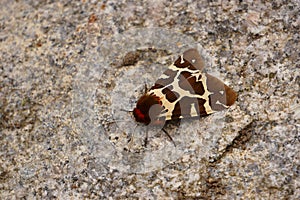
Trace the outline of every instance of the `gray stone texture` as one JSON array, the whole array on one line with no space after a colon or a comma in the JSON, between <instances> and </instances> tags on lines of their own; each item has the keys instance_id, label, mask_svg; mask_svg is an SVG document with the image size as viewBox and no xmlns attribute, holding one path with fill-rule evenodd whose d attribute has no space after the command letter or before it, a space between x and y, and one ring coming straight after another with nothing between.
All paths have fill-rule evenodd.
<instances>
[{"instance_id":1,"label":"gray stone texture","mask_svg":"<svg viewBox=\"0 0 300 200\"><path fill-rule=\"evenodd\" d=\"M300 0L228 1L224 0L176 1L159 0L151 1L124 0L100 1L36 1L26 0L17 1L1 0L0 6L0 199L136 199L296 199L300 199L300 39ZM206 62L206 72L218 77L238 93L238 101L227 110L203 118L170 123L165 127L177 146L157 127L148 128L135 122L131 113L122 110L132 110L138 98L143 94L145 85L149 88L168 66L188 48L197 48ZM148 132L148 144L144 145L145 137Z\"/></svg>"}]
</instances>

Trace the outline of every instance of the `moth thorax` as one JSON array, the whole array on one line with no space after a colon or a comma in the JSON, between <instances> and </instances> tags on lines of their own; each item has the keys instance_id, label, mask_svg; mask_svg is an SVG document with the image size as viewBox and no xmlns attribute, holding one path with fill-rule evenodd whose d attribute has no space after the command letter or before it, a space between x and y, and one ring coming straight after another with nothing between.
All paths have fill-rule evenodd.
<instances>
[{"instance_id":1,"label":"moth thorax","mask_svg":"<svg viewBox=\"0 0 300 200\"><path fill-rule=\"evenodd\" d=\"M154 95L144 94L138 101L136 107L135 109L134 107L133 114L134 116L136 121L139 122L143 123L147 125L151 123L153 123L158 120L158 117L159 115L162 111L163 110L162 103L158 97Z\"/></svg>"}]
</instances>

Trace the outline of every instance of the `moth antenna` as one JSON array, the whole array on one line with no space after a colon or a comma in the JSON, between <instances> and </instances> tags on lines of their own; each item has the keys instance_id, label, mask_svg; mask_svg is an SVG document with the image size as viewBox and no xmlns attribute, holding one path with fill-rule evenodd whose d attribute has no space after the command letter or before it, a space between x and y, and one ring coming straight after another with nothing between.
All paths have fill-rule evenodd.
<instances>
[{"instance_id":1,"label":"moth antenna","mask_svg":"<svg viewBox=\"0 0 300 200\"><path fill-rule=\"evenodd\" d=\"M133 138L132 133L130 133L129 136L130 138L128 140L129 145L128 146L129 148L128 150L129 152L133 143L134 137ZM133 134L134 133L137 127L137 123L134 128Z\"/></svg>"},{"instance_id":2,"label":"moth antenna","mask_svg":"<svg viewBox=\"0 0 300 200\"><path fill-rule=\"evenodd\" d=\"M122 109L119 110L126 112L131 112L132 114L133 110L128 110L120 108Z\"/></svg>"},{"instance_id":3,"label":"moth antenna","mask_svg":"<svg viewBox=\"0 0 300 200\"><path fill-rule=\"evenodd\" d=\"M146 94L148 90L147 84L145 82L144 84L144 93Z\"/></svg>"},{"instance_id":4,"label":"moth antenna","mask_svg":"<svg viewBox=\"0 0 300 200\"><path fill-rule=\"evenodd\" d=\"M132 120L113 120L115 121L109 123L120 122L132 122Z\"/></svg>"},{"instance_id":5,"label":"moth antenna","mask_svg":"<svg viewBox=\"0 0 300 200\"><path fill-rule=\"evenodd\" d=\"M163 128L162 129L162 130L168 137L174 145L176 148L176 145L174 141L168 132Z\"/></svg>"}]
</instances>

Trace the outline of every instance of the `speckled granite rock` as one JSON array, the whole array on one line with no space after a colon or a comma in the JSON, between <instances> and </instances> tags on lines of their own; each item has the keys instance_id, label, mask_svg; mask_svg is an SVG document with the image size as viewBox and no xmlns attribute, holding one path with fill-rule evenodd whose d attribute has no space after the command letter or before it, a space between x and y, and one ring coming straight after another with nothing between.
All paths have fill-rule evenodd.
<instances>
[{"instance_id":1,"label":"speckled granite rock","mask_svg":"<svg viewBox=\"0 0 300 200\"><path fill-rule=\"evenodd\" d=\"M300 78L300 26L300 1L264 1L255 3L251 1L224 1L174 2L160 0L156 1L58 1L34 1L0 2L0 147L0 199L41 198L46 199L141 198L158 199L172 198L235 199L300 199L300 109L299 100ZM179 54L191 47L197 48L206 61L206 71L223 80L239 93L238 102L228 110L198 120L184 121L168 125L167 129L174 139L176 148L158 128L149 130L149 143L147 147L141 145L146 131L145 127L136 124L130 114L120 109L132 110L138 97L142 94L145 83L149 86ZM128 138L135 138L129 145Z\"/></svg>"}]
</instances>

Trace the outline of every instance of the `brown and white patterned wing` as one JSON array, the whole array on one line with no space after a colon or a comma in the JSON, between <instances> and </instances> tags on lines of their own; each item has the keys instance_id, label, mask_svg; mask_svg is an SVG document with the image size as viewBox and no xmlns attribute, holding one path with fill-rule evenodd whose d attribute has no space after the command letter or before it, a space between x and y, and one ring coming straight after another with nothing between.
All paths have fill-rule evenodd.
<instances>
[{"instance_id":1,"label":"brown and white patterned wing","mask_svg":"<svg viewBox=\"0 0 300 200\"><path fill-rule=\"evenodd\" d=\"M175 64L170 65L167 70L163 73L155 83L155 85L149 90L155 89L162 88L164 87L172 84L175 78L178 74L179 72L183 71L187 71L195 73L201 73L205 65L203 58L200 55L196 49L190 49L186 51L173 63Z\"/></svg>"},{"instance_id":2,"label":"brown and white patterned wing","mask_svg":"<svg viewBox=\"0 0 300 200\"><path fill-rule=\"evenodd\" d=\"M204 66L203 60L195 49L190 49L177 59L174 64L170 66L156 82L154 86L147 92L151 95L154 95L158 97L162 103L163 109L159 117L168 120L200 116L204 116L227 108L235 102L237 96L235 92L221 81L218 79L208 74L201 73Z\"/></svg>"},{"instance_id":3,"label":"brown and white patterned wing","mask_svg":"<svg viewBox=\"0 0 300 200\"><path fill-rule=\"evenodd\" d=\"M220 80L208 74L206 74L206 83L207 89L210 93L209 98L209 103L212 111L214 112L223 110L234 104L237 98L237 93L232 89L225 84Z\"/></svg>"}]
</instances>

